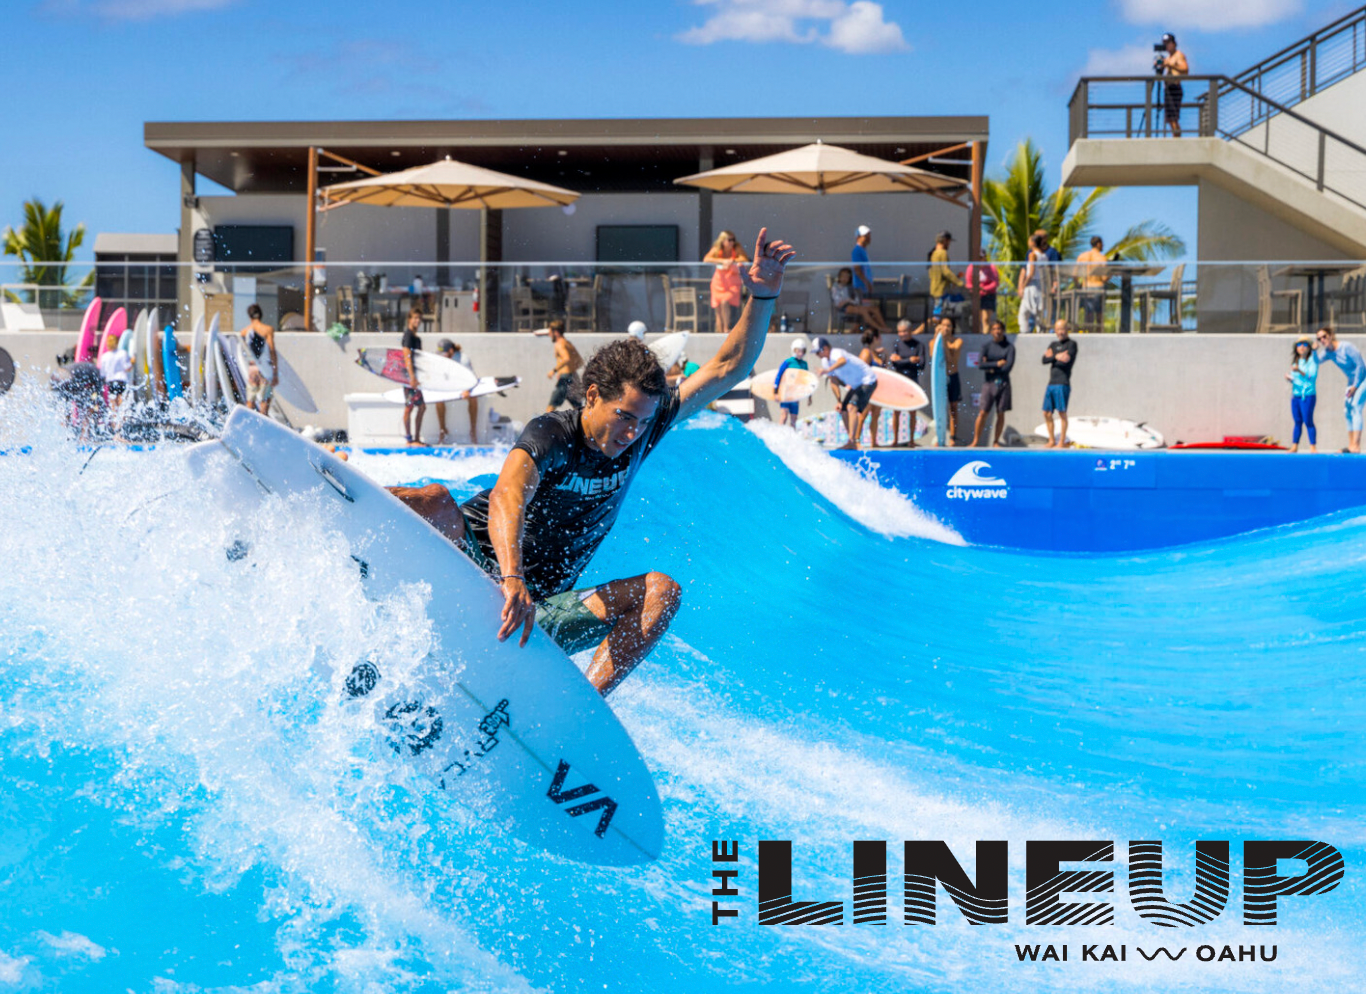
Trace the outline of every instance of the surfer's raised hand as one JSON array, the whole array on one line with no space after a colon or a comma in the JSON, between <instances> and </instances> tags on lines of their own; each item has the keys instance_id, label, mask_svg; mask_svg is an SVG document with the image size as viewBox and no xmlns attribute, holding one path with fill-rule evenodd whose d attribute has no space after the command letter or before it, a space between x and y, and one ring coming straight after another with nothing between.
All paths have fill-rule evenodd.
<instances>
[{"instance_id":1,"label":"surfer's raised hand","mask_svg":"<svg viewBox=\"0 0 1366 994\"><path fill-rule=\"evenodd\" d=\"M777 240L767 242L767 228L763 227L756 238L754 259L749 267L738 267L742 280L752 296L757 299L775 299L780 293L786 265L795 255L795 250L787 243Z\"/></svg>"},{"instance_id":2,"label":"surfer's raised hand","mask_svg":"<svg viewBox=\"0 0 1366 994\"><path fill-rule=\"evenodd\" d=\"M521 627L522 633L519 642L521 648L527 644L535 620L536 606L521 578L509 577L501 581L500 588L505 598L505 602L501 614L501 624L498 634L499 641L504 641Z\"/></svg>"}]
</instances>

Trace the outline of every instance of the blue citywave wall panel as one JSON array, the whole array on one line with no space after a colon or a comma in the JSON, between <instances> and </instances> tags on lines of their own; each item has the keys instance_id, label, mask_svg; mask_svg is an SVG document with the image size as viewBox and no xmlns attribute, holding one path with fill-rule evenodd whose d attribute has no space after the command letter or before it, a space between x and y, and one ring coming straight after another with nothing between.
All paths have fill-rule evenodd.
<instances>
[{"instance_id":1,"label":"blue citywave wall panel","mask_svg":"<svg viewBox=\"0 0 1366 994\"><path fill-rule=\"evenodd\" d=\"M991 449L837 451L835 456L873 469L882 485L893 486L974 544L1064 552L1127 551L1161 548L1226 537L1251 530L1295 522L1350 508L1366 507L1366 457L1255 452L1101 452L1095 449L1052 452Z\"/></svg>"}]
</instances>

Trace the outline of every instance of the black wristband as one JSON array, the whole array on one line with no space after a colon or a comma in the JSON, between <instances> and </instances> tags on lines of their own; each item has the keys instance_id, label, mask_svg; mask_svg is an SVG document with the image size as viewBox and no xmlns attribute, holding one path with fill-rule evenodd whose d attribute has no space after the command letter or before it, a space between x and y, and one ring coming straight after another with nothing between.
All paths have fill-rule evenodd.
<instances>
[{"instance_id":1,"label":"black wristband","mask_svg":"<svg viewBox=\"0 0 1366 994\"><path fill-rule=\"evenodd\" d=\"M755 300L763 300L765 301L778 299L779 295L769 296L761 296L755 295L751 293L751 298Z\"/></svg>"}]
</instances>

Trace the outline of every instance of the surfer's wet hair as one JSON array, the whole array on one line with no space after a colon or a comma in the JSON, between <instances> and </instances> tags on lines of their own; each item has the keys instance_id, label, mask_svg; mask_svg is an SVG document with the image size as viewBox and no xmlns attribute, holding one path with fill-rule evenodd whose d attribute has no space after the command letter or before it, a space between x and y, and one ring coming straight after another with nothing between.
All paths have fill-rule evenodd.
<instances>
[{"instance_id":1,"label":"surfer's wet hair","mask_svg":"<svg viewBox=\"0 0 1366 994\"><path fill-rule=\"evenodd\" d=\"M256 320L262 320L263 312L259 304L253 303L247 307L247 315L249 319Z\"/></svg>"},{"instance_id":2,"label":"surfer's wet hair","mask_svg":"<svg viewBox=\"0 0 1366 994\"><path fill-rule=\"evenodd\" d=\"M598 350L591 358L584 369L583 382L585 388L596 385L599 398L613 402L621 397L627 385L633 385L646 395L657 398L661 397L668 391L665 373L654 353L642 342L633 337L612 342Z\"/></svg>"}]
</instances>

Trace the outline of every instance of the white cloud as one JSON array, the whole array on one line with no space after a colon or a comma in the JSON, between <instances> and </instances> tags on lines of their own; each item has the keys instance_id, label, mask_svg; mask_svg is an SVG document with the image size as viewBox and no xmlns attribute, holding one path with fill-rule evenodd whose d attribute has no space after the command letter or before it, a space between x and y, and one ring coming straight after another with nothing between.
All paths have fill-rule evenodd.
<instances>
[{"instance_id":1,"label":"white cloud","mask_svg":"<svg viewBox=\"0 0 1366 994\"><path fill-rule=\"evenodd\" d=\"M44 0L41 8L52 14L71 16L83 16L94 15L109 20L143 21L161 17L216 10L234 4L238 0Z\"/></svg>"},{"instance_id":2,"label":"white cloud","mask_svg":"<svg viewBox=\"0 0 1366 994\"><path fill-rule=\"evenodd\" d=\"M694 0L697 5L710 8L714 11L702 25L692 28L677 37L685 43L704 45L721 41L776 42L803 44L817 42L850 54L871 54L908 50L900 25L885 20L883 6L870 0L855 0L851 4L840 0Z\"/></svg>"},{"instance_id":3,"label":"white cloud","mask_svg":"<svg viewBox=\"0 0 1366 994\"><path fill-rule=\"evenodd\" d=\"M1154 54L1150 45L1131 45L1115 49L1093 49L1089 50L1086 64L1078 74L1082 76L1117 76L1148 75L1152 73Z\"/></svg>"},{"instance_id":4,"label":"white cloud","mask_svg":"<svg viewBox=\"0 0 1366 994\"><path fill-rule=\"evenodd\" d=\"M850 54L868 54L901 51L909 49L898 24L884 21L882 6L869 0L855 0L846 11L832 20L826 44Z\"/></svg>"},{"instance_id":5,"label":"white cloud","mask_svg":"<svg viewBox=\"0 0 1366 994\"><path fill-rule=\"evenodd\" d=\"M1275 23L1299 12L1302 0L1119 0L1124 18L1131 23L1158 25L1173 30L1188 28L1211 31L1230 29L1255 28Z\"/></svg>"},{"instance_id":6,"label":"white cloud","mask_svg":"<svg viewBox=\"0 0 1366 994\"><path fill-rule=\"evenodd\" d=\"M83 957L95 961L103 959L107 953L105 949L83 935L64 930L59 937L43 931L38 931L37 936L60 955Z\"/></svg>"},{"instance_id":7,"label":"white cloud","mask_svg":"<svg viewBox=\"0 0 1366 994\"><path fill-rule=\"evenodd\" d=\"M11 986L18 986L22 981L25 968L30 961L30 957L12 957L0 950L0 984Z\"/></svg>"}]
</instances>

